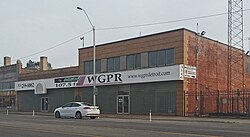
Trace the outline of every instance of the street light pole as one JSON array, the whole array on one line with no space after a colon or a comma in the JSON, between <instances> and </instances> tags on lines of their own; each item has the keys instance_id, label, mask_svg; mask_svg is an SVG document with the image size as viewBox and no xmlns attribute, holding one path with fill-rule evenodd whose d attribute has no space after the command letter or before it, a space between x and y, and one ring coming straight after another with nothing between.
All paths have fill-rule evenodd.
<instances>
[{"instance_id":1,"label":"street light pole","mask_svg":"<svg viewBox=\"0 0 250 137\"><path fill-rule=\"evenodd\" d=\"M92 28L93 35L92 33L93 41L93 75L94 79L93 88L93 105L96 106L96 68L95 70L96 64L95 65L96 60L96 56L95 43L95 27L92 23L88 15L84 9L80 7L77 7L78 11L79 10L85 11L84 12Z\"/></svg>"},{"instance_id":2,"label":"street light pole","mask_svg":"<svg viewBox=\"0 0 250 137\"><path fill-rule=\"evenodd\" d=\"M202 36L204 36L206 32L204 31L200 32L202 33L197 33L196 35L197 39L196 50L196 93L195 97L196 95L195 102L195 115L198 116L198 104L199 96L198 98L199 94L199 79L198 81L199 76L198 74L199 66L198 68L199 64L198 65L199 61L199 52L200 38L202 38Z\"/></svg>"},{"instance_id":3,"label":"street light pole","mask_svg":"<svg viewBox=\"0 0 250 137\"><path fill-rule=\"evenodd\" d=\"M79 39L82 40L82 46L84 49L84 36Z\"/></svg>"},{"instance_id":4,"label":"street light pole","mask_svg":"<svg viewBox=\"0 0 250 137\"><path fill-rule=\"evenodd\" d=\"M93 57L94 55L93 60L93 75L94 79L93 88L93 105L96 106L96 91L97 93L96 88L96 68L95 70L96 66L96 63L95 65L96 60L96 56L95 41L95 28L93 25Z\"/></svg>"}]
</instances>

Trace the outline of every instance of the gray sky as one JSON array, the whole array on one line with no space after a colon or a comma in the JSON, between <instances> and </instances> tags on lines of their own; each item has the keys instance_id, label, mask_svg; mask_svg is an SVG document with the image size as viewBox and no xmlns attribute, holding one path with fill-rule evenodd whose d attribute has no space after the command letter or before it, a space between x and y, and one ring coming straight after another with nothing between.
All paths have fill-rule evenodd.
<instances>
[{"instance_id":1,"label":"gray sky","mask_svg":"<svg viewBox=\"0 0 250 137\"><path fill-rule=\"evenodd\" d=\"M83 11L77 10L76 7L79 6L85 9L96 29L144 24L171 21L188 18L197 17L227 12L227 0L1 0L0 5L0 66L3 66L3 56L10 56L14 64L20 57L24 67L29 60L38 61L40 56L48 56L48 59L54 68L58 68L78 65L78 48L82 47L82 43L80 37L45 52L24 58L23 57L27 56L52 47L69 40L70 40L92 29ZM227 15L192 20L156 25L123 29L105 30L97 30L96 35L96 43L98 44L120 40L139 36L139 34L144 35L181 28L186 28L194 31L198 30L196 24L199 23L199 31L204 30L207 32L205 36L225 43L227 43ZM244 38L250 37L250 10L244 13ZM92 46L92 33L84 34L86 46ZM244 0L244 9L250 9L250 0ZM249 42L245 39L245 47L249 48Z\"/></svg>"}]
</instances>

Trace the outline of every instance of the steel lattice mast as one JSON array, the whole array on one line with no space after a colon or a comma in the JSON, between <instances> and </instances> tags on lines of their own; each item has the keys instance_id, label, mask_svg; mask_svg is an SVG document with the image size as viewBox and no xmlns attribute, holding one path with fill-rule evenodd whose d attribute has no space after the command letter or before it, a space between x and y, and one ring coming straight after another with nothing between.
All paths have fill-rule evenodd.
<instances>
[{"instance_id":1,"label":"steel lattice mast","mask_svg":"<svg viewBox=\"0 0 250 137\"><path fill-rule=\"evenodd\" d=\"M242 90L243 96L244 99L245 82L244 71L244 59L243 38L243 0L228 0L228 82L227 86L228 90L228 99L227 112L232 112L233 110L231 96L236 93ZM244 100L243 102L243 111L244 109Z\"/></svg>"}]
</instances>

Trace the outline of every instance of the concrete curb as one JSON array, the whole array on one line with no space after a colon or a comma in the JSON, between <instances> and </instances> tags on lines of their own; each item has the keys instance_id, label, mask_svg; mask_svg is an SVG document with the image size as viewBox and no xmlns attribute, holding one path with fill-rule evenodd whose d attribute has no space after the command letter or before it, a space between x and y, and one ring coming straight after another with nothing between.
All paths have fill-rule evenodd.
<instances>
[{"instance_id":1,"label":"concrete curb","mask_svg":"<svg viewBox=\"0 0 250 137\"><path fill-rule=\"evenodd\" d=\"M220 118L208 117L185 117L171 116L153 115L152 116L152 121L180 121L199 122L207 122L226 123L239 123L250 124L250 119L232 118L224 118L218 117ZM128 115L110 114L101 114L100 117L101 118L121 119L129 119L146 120L150 120L150 119L149 115ZM9 115L13 114L18 115L33 115L33 112L21 112L9 111L8 113ZM50 112L35 112L34 115L45 116L54 116L54 114ZM1 114L7 114L7 112L5 111L0 111Z\"/></svg>"}]
</instances>

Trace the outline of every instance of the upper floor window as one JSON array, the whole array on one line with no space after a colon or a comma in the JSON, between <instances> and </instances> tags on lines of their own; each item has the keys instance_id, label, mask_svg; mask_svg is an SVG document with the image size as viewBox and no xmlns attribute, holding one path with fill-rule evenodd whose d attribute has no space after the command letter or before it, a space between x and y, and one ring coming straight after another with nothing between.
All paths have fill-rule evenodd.
<instances>
[{"instance_id":1,"label":"upper floor window","mask_svg":"<svg viewBox=\"0 0 250 137\"><path fill-rule=\"evenodd\" d=\"M85 61L84 64L84 74L93 74L93 61ZM101 71L101 60L99 59L100 60L96 60L95 63L96 64L95 67L95 73L100 73Z\"/></svg>"},{"instance_id":2,"label":"upper floor window","mask_svg":"<svg viewBox=\"0 0 250 137\"><path fill-rule=\"evenodd\" d=\"M101 60L99 59L97 60L96 61L96 66L95 67L96 73L100 73L101 71Z\"/></svg>"},{"instance_id":3,"label":"upper floor window","mask_svg":"<svg viewBox=\"0 0 250 137\"><path fill-rule=\"evenodd\" d=\"M108 58L107 60L108 64L107 62L107 68L108 72L120 71L120 57L115 57L113 58Z\"/></svg>"},{"instance_id":4,"label":"upper floor window","mask_svg":"<svg viewBox=\"0 0 250 137\"><path fill-rule=\"evenodd\" d=\"M155 67L168 65L175 64L175 52L174 48L170 48L172 49L162 50L149 52L149 61L148 59L149 63L148 62L149 66L150 67Z\"/></svg>"},{"instance_id":5,"label":"upper floor window","mask_svg":"<svg viewBox=\"0 0 250 137\"><path fill-rule=\"evenodd\" d=\"M149 61L148 65L150 66L148 67L156 67L157 65L157 51L156 51L149 52L149 56L148 54L149 60L147 61Z\"/></svg>"},{"instance_id":6,"label":"upper floor window","mask_svg":"<svg viewBox=\"0 0 250 137\"><path fill-rule=\"evenodd\" d=\"M127 59L127 69L136 69L141 68L141 54L134 54L132 55L128 55L126 61Z\"/></svg>"},{"instance_id":7,"label":"upper floor window","mask_svg":"<svg viewBox=\"0 0 250 137\"><path fill-rule=\"evenodd\" d=\"M85 61L84 64L84 74L93 74L93 61Z\"/></svg>"},{"instance_id":8,"label":"upper floor window","mask_svg":"<svg viewBox=\"0 0 250 137\"><path fill-rule=\"evenodd\" d=\"M169 49L167 49L166 52L166 63L167 65L174 64L175 64L175 49L173 48Z\"/></svg>"},{"instance_id":9,"label":"upper floor window","mask_svg":"<svg viewBox=\"0 0 250 137\"><path fill-rule=\"evenodd\" d=\"M0 82L0 90L13 89L15 88L15 82L13 81L9 81L11 82Z\"/></svg>"},{"instance_id":10,"label":"upper floor window","mask_svg":"<svg viewBox=\"0 0 250 137\"><path fill-rule=\"evenodd\" d=\"M157 66L165 66L166 64L166 50L159 50L161 51L157 51Z\"/></svg>"}]
</instances>

